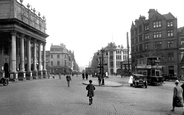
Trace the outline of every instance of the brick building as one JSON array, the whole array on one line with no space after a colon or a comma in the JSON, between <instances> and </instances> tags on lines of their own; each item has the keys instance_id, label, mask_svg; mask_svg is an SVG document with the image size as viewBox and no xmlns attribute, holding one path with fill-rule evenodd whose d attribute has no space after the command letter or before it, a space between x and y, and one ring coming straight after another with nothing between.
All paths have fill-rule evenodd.
<instances>
[{"instance_id":1,"label":"brick building","mask_svg":"<svg viewBox=\"0 0 184 115\"><path fill-rule=\"evenodd\" d=\"M140 16L138 20L136 18L135 23L132 23L130 32L131 34L131 49L132 71L136 73L136 67L140 67L140 65L146 65L146 63L143 59L141 62L141 59L152 57L157 57L158 60L159 58L159 64L161 67L163 74L167 74L174 75L178 73L179 73L178 64L179 55L178 54L178 50L177 23L177 18L172 15L171 13L165 14L161 14L156 10L151 8L148 12L148 19L145 18L145 16Z\"/></svg>"}]
</instances>

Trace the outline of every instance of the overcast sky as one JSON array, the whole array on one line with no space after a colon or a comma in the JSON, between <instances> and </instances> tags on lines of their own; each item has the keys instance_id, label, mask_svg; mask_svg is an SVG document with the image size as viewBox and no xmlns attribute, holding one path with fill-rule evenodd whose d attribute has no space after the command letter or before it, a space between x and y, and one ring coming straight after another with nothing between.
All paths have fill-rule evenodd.
<instances>
[{"instance_id":1,"label":"overcast sky","mask_svg":"<svg viewBox=\"0 0 184 115\"><path fill-rule=\"evenodd\" d=\"M122 45L127 48L126 33L131 31L130 30L132 22L141 15L148 17L148 13L149 9L157 9L158 12L162 14L166 14L170 12L176 17L178 18L178 27L184 26L184 13L183 0L24 0L23 3L25 6L28 3L39 12L46 17L47 27L47 33L49 36L47 39L46 51L50 49L51 43L58 45L62 43L66 45L67 49L74 51L76 60L80 67L81 66L86 67L96 51L104 47L110 42L114 42L118 45Z\"/></svg>"}]
</instances>

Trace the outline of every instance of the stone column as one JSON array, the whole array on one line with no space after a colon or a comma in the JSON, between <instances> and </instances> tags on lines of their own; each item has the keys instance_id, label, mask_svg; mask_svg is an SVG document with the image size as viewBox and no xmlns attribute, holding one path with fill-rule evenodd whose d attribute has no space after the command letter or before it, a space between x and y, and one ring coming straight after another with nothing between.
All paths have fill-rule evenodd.
<instances>
[{"instance_id":1,"label":"stone column","mask_svg":"<svg viewBox=\"0 0 184 115\"><path fill-rule=\"evenodd\" d=\"M10 69L10 80L14 81L19 79L18 78L18 77L16 69L16 32L14 31L12 31L11 34L12 35L11 40L11 55L10 64L11 62L10 66L11 64Z\"/></svg>"},{"instance_id":2,"label":"stone column","mask_svg":"<svg viewBox=\"0 0 184 115\"><path fill-rule=\"evenodd\" d=\"M25 66L24 58L25 60L24 55L25 55L24 52L24 41L25 37L23 33L20 37L20 51L21 49L20 54L20 70L18 74L18 79L21 80L25 80L25 67L24 64Z\"/></svg>"},{"instance_id":3,"label":"stone column","mask_svg":"<svg viewBox=\"0 0 184 115\"><path fill-rule=\"evenodd\" d=\"M36 47L37 43L36 45L36 40L33 41L33 47L34 49L33 54L34 52L33 57L33 67L34 69L32 73L33 73L33 79L37 79L38 77L37 64L37 54L36 50L37 46Z\"/></svg>"},{"instance_id":4,"label":"stone column","mask_svg":"<svg viewBox=\"0 0 184 115\"><path fill-rule=\"evenodd\" d=\"M108 67L108 74L111 75L110 68L110 51L108 51L108 58L107 56L108 60L108 65L107 63Z\"/></svg>"},{"instance_id":5,"label":"stone column","mask_svg":"<svg viewBox=\"0 0 184 115\"><path fill-rule=\"evenodd\" d=\"M27 40L27 67L26 78L27 80L31 80L32 78L31 64L31 38L30 36Z\"/></svg>"},{"instance_id":6,"label":"stone column","mask_svg":"<svg viewBox=\"0 0 184 115\"><path fill-rule=\"evenodd\" d=\"M114 65L113 70L115 71L112 71L116 74L117 73L116 62L116 50L114 50L113 53L113 63Z\"/></svg>"},{"instance_id":7,"label":"stone column","mask_svg":"<svg viewBox=\"0 0 184 115\"><path fill-rule=\"evenodd\" d=\"M43 43L43 60L42 58L43 62L43 76L45 79L47 75L46 64L46 54L45 47L46 43Z\"/></svg>"},{"instance_id":8,"label":"stone column","mask_svg":"<svg viewBox=\"0 0 184 115\"><path fill-rule=\"evenodd\" d=\"M39 65L38 76L40 80L43 76L41 75L43 75L42 72L43 72L42 69L41 56L41 43L39 41L38 46L38 63Z\"/></svg>"}]
</instances>

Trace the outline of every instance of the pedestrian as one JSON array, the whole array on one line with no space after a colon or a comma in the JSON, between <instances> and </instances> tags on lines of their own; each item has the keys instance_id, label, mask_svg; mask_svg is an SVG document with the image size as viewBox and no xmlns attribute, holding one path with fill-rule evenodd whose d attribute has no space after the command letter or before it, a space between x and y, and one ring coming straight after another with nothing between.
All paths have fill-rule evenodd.
<instances>
[{"instance_id":1,"label":"pedestrian","mask_svg":"<svg viewBox=\"0 0 184 115\"><path fill-rule=\"evenodd\" d=\"M59 73L59 79L61 79L61 73Z\"/></svg>"},{"instance_id":2,"label":"pedestrian","mask_svg":"<svg viewBox=\"0 0 184 115\"><path fill-rule=\"evenodd\" d=\"M67 82L69 88L70 86L71 76L69 74L66 76L66 80Z\"/></svg>"},{"instance_id":3,"label":"pedestrian","mask_svg":"<svg viewBox=\"0 0 184 115\"><path fill-rule=\"evenodd\" d=\"M183 82L181 86L183 90L183 91L182 95L184 100L184 84Z\"/></svg>"},{"instance_id":4,"label":"pedestrian","mask_svg":"<svg viewBox=\"0 0 184 115\"><path fill-rule=\"evenodd\" d=\"M88 80L88 73L86 71L86 80Z\"/></svg>"},{"instance_id":5,"label":"pedestrian","mask_svg":"<svg viewBox=\"0 0 184 115\"><path fill-rule=\"evenodd\" d=\"M99 73L98 76L97 74L99 86L101 85L101 77Z\"/></svg>"},{"instance_id":6,"label":"pedestrian","mask_svg":"<svg viewBox=\"0 0 184 115\"><path fill-rule=\"evenodd\" d=\"M86 90L88 90L87 95L88 98L89 96L89 104L90 106L93 102L94 91L95 89L94 85L92 84L92 80L89 80L89 84L86 86Z\"/></svg>"},{"instance_id":7,"label":"pedestrian","mask_svg":"<svg viewBox=\"0 0 184 115\"><path fill-rule=\"evenodd\" d=\"M172 107L171 111L175 111L175 107L183 107L183 98L182 93L183 95L183 90L179 85L179 81L177 80L176 79L175 84L177 86L174 87L173 92L173 100Z\"/></svg>"},{"instance_id":8,"label":"pedestrian","mask_svg":"<svg viewBox=\"0 0 184 115\"><path fill-rule=\"evenodd\" d=\"M85 77L85 76L83 71L82 75L83 81Z\"/></svg>"},{"instance_id":9,"label":"pedestrian","mask_svg":"<svg viewBox=\"0 0 184 115\"><path fill-rule=\"evenodd\" d=\"M107 79L108 77L108 72L105 73L106 77Z\"/></svg>"}]
</instances>

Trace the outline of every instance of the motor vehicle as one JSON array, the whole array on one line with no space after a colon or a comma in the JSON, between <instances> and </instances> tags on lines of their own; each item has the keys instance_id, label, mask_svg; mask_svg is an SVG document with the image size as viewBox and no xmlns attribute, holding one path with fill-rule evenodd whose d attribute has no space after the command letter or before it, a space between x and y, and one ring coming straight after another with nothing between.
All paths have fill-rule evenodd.
<instances>
[{"instance_id":1,"label":"motor vehicle","mask_svg":"<svg viewBox=\"0 0 184 115\"><path fill-rule=\"evenodd\" d=\"M2 76L0 76L0 83L4 85L5 86L9 84L9 79Z\"/></svg>"},{"instance_id":2,"label":"motor vehicle","mask_svg":"<svg viewBox=\"0 0 184 115\"><path fill-rule=\"evenodd\" d=\"M149 85L162 85L164 81L164 77L162 76L147 76L147 80Z\"/></svg>"},{"instance_id":3,"label":"motor vehicle","mask_svg":"<svg viewBox=\"0 0 184 115\"><path fill-rule=\"evenodd\" d=\"M140 74L132 74L133 79L132 80L132 84L130 84L131 86L136 87L142 87L147 88L147 76Z\"/></svg>"}]
</instances>

